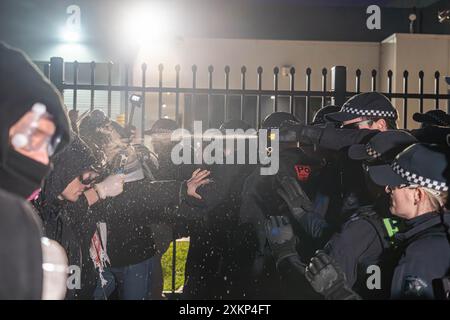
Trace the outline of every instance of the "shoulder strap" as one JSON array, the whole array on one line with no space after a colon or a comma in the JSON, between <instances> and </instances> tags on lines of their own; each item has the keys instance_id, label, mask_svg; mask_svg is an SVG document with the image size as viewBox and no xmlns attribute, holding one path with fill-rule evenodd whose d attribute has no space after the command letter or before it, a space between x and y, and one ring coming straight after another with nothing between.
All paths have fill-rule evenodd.
<instances>
[{"instance_id":1,"label":"shoulder strap","mask_svg":"<svg viewBox=\"0 0 450 320\"><path fill-rule=\"evenodd\" d=\"M392 232L396 232L389 221L388 225L385 221L390 219L381 219L377 212L371 208L370 210L366 210L359 213L359 217L369 222L376 231L381 243L382 243L384 249L390 248L392 244L390 240ZM389 225L389 228L386 226Z\"/></svg>"}]
</instances>

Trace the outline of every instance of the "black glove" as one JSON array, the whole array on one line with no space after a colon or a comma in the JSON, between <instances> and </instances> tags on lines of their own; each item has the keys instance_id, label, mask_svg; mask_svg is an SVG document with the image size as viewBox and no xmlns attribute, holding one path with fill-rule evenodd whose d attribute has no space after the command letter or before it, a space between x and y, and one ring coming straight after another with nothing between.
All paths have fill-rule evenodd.
<instances>
[{"instance_id":1,"label":"black glove","mask_svg":"<svg viewBox=\"0 0 450 320\"><path fill-rule=\"evenodd\" d=\"M361 300L360 296L357 294L348 286L345 275L336 262L328 255L322 251L318 251L312 259L305 272L305 276L313 288L317 293L321 294L328 300Z\"/></svg>"},{"instance_id":2,"label":"black glove","mask_svg":"<svg viewBox=\"0 0 450 320\"><path fill-rule=\"evenodd\" d=\"M323 133L324 129L320 127L309 125L305 125L295 121L287 120L282 123L280 127L280 137L290 137L294 132L298 140L297 141L301 144L308 145L319 144L321 137Z\"/></svg>"},{"instance_id":3,"label":"black glove","mask_svg":"<svg viewBox=\"0 0 450 320\"><path fill-rule=\"evenodd\" d=\"M266 223L266 233L267 239L273 255L276 261L276 266L283 260L291 256L297 255L296 246L297 239L294 235L292 227L287 218L283 216L270 216Z\"/></svg>"},{"instance_id":4,"label":"black glove","mask_svg":"<svg viewBox=\"0 0 450 320\"><path fill-rule=\"evenodd\" d=\"M279 181L281 188L276 191L283 199L287 204L291 213L297 221L300 221L304 214L313 210L313 206L311 202L308 197L302 189L297 182L295 178L287 176L282 176Z\"/></svg>"}]
</instances>

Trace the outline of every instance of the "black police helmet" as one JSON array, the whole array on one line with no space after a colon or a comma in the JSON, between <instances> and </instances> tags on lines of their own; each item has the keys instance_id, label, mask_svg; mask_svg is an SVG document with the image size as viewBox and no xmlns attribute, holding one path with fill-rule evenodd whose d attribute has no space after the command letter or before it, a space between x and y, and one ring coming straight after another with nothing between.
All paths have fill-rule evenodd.
<instances>
[{"instance_id":1,"label":"black police helmet","mask_svg":"<svg viewBox=\"0 0 450 320\"><path fill-rule=\"evenodd\" d=\"M225 130L230 129L234 130L241 129L245 131L251 128L251 126L246 122L242 120L234 119L233 119L225 122L220 125L219 129L221 132L225 132Z\"/></svg>"},{"instance_id":2,"label":"black police helmet","mask_svg":"<svg viewBox=\"0 0 450 320\"><path fill-rule=\"evenodd\" d=\"M278 129L281 127L282 123L286 121L290 121L299 122L299 121L295 116L290 113L286 112L273 112L264 119L261 125L262 130L263 129Z\"/></svg>"},{"instance_id":3,"label":"black police helmet","mask_svg":"<svg viewBox=\"0 0 450 320\"><path fill-rule=\"evenodd\" d=\"M329 105L322 108L321 108L314 114L313 119L311 123L311 125L319 125L331 122L335 123L339 123L325 117L328 114L338 112L340 111L340 107L333 105Z\"/></svg>"}]
</instances>

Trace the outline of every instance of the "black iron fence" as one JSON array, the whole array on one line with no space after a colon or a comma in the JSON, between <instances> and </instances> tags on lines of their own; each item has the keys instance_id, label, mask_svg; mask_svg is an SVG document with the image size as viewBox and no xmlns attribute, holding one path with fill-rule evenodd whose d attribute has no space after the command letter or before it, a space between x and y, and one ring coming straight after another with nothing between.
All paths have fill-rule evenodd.
<instances>
[{"instance_id":1,"label":"black iron fence","mask_svg":"<svg viewBox=\"0 0 450 320\"><path fill-rule=\"evenodd\" d=\"M130 113L128 97L130 93L141 93L144 107L147 93L158 94L157 104L149 107L151 111L153 107L158 119L162 117L163 101L162 94L167 93L175 94L175 120L181 123L180 116L181 111L191 121L196 117L188 117L187 113L192 113L200 97L206 97L207 111L207 127L214 127L213 114L218 102L213 103L213 96L221 96L221 114L218 115L220 122L233 118L246 118L245 110L248 105L246 97L255 97L251 101L255 103L254 122L258 129L261 123L263 97L270 97L271 111L278 111L281 97L288 99L288 110L292 113L304 113L302 119L306 122L310 120L312 115L312 99L320 99L319 108L331 103L340 106L351 96L361 92L362 71L358 69L353 76L355 80L354 92L347 89L347 68L343 66L335 66L329 70L324 68L320 71L321 83L321 90L311 90L312 69L307 67L303 75L299 75L296 69L292 67L288 70L289 82L289 90L279 90L279 83L280 68L276 67L271 70L268 75L273 78L273 87L269 89L262 89L262 78L267 72L261 67L256 68L256 89L248 89L247 76L248 69L244 66L240 69L240 88L230 88L230 67L226 66L222 71L218 71L212 66L208 66L208 87L199 89L197 82L197 66L193 65L189 70L192 81L190 87L180 87L180 75L181 69L180 65L175 66L175 87L164 86L163 77L165 69L161 63L158 67L158 86L147 86L146 82L147 74L147 64L143 63L140 69L140 85L131 85L131 67L126 65L122 85L112 85L112 76L113 63L107 63L106 83L95 83L96 67L96 62L90 62L90 83L80 85L78 75L79 64L76 60L72 65L73 82L69 83L64 81L64 62L62 58L54 57L48 62L38 63L44 72L61 92L68 90L73 90L72 108L76 110L79 90L90 90L90 110L95 109L95 91L107 91L106 113L111 118L112 92L123 92L123 104L126 124ZM434 89L432 93L424 93L424 79L425 75L423 71L414 76L414 81L418 81L419 89L416 93L409 92L409 83L413 77L407 70L401 75L403 85L402 92L393 92L393 73L391 69L381 76L376 70L372 70L370 77L370 91L377 91L377 82L386 81L387 92L382 92L390 99L401 99L403 129L408 127L408 101L413 100L419 101L419 111L424 112L424 100L434 100L434 108L439 109L443 102L447 100L447 113L450 107L450 92L444 93L439 92L440 82L443 78L437 70L434 74ZM224 88L213 87L213 72L223 72L224 80ZM174 238L172 265L172 293L175 293L175 280L176 242ZM146 115L146 108L142 107L140 117L140 125L142 137L147 126ZM298 76L305 76L305 90L295 90L295 81ZM182 96L186 102L184 106L190 106L190 112L180 109ZM238 98L237 108L232 109L231 97ZM331 75L331 88L327 88L327 78ZM450 86L450 77L444 79Z\"/></svg>"},{"instance_id":2,"label":"black iron fence","mask_svg":"<svg viewBox=\"0 0 450 320\"><path fill-rule=\"evenodd\" d=\"M304 90L295 90L295 80L299 75L294 67L289 68L289 90L279 90L279 83L280 68L276 67L267 75L273 78L273 89L262 89L262 78L265 73L262 67L256 68L257 84L256 89L247 89L247 69L244 65L240 71L240 88L230 88L230 67L226 66L222 71L218 71L212 66L208 66L208 86L200 89L197 84L197 66L193 65L189 71L192 77L192 85L188 87L180 87L180 75L181 69L180 65L175 66L175 87L164 86L163 81L164 67L161 63L158 67L158 86L146 86L147 70L147 64L143 63L140 68L141 76L141 85L131 85L130 78L131 68L126 64L123 82L121 85L113 85L111 79L113 64L107 62L107 83L95 83L96 69L96 62L90 62L90 84L80 84L78 80L79 63L75 61L72 65L73 82L69 83L64 81L64 62L62 58L52 57L49 63L41 63L44 71L60 91L73 90L73 109L77 109L77 95L80 90L90 90L90 110L95 108L94 99L96 91L107 91L106 113L111 117L111 98L112 92L120 92L124 94L123 102L125 118L127 124L130 110L127 96L131 93L142 93L143 105L145 104L146 93L158 93L158 102L153 106L158 118L162 118L163 101L162 94L167 93L175 94L175 120L180 121L180 109L181 95L190 99L184 105L189 105L192 113L200 96L206 97L208 119L207 126L214 127L213 115L221 117L220 122L237 116L231 112L230 97L240 97L237 118L245 118L246 97L255 97L254 122L258 128L261 122L263 97L270 96L272 101L272 111L279 111L279 103L281 96L289 99L288 108L291 113L305 113L301 118L306 122L311 119L311 99L322 99L319 107L331 102L336 105L342 105L348 97L361 92L362 71L358 69L353 76L355 80L354 91L348 91L347 86L347 68L343 66L336 66L331 68L331 88L327 89L327 79L330 71L324 67L321 71L321 90L311 90L312 69L307 67L303 75L306 81ZM409 83L413 77L406 69L401 76L403 83L402 92L393 92L393 73L390 69L383 75L379 75L376 70L372 70L370 77L370 91L377 91L377 82L386 81L387 92L382 92L390 99L402 99L401 107L403 127L408 128L408 101L413 100L419 101L419 111L424 112L424 100L434 100L434 107L438 110L445 100L450 101L450 92L440 93L440 82L443 78L438 70L434 74L434 89L432 93L424 93L424 72L422 71L415 75L413 81L418 81L419 91L414 93L409 92ZM224 80L224 88L218 88L213 85L213 72L223 72ZM218 105L212 101L214 96L221 96L223 106L221 115L215 114L214 109ZM146 108L141 108L140 120L142 134L146 127ZM184 116L190 120L195 120L189 113L183 110ZM298 103L297 98L303 98L302 103ZM449 113L450 104L448 101L447 107ZM445 79L450 84L450 77Z\"/></svg>"}]
</instances>

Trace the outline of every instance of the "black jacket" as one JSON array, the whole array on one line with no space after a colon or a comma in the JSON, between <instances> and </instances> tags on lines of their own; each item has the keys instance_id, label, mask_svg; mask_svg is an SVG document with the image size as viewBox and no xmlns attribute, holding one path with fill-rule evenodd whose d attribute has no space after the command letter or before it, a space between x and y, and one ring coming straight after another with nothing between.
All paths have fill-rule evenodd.
<instances>
[{"instance_id":1,"label":"black jacket","mask_svg":"<svg viewBox=\"0 0 450 320\"><path fill-rule=\"evenodd\" d=\"M365 299L380 299L389 297L387 289L390 282L392 271L392 262L389 249L390 243L388 234L383 224L382 215L378 214L371 205L359 209L347 222L343 224L339 232L333 235L325 246L324 251L334 259L345 273L349 286ZM380 288L370 289L367 286L367 280L374 272L367 268L371 266L376 266L380 268L381 274Z\"/></svg>"},{"instance_id":2,"label":"black jacket","mask_svg":"<svg viewBox=\"0 0 450 320\"><path fill-rule=\"evenodd\" d=\"M300 165L317 165L317 159L310 157L300 149L295 148L280 151L280 167L277 175L261 175L259 166L248 176L243 187L242 196L242 204L240 209L238 238L236 242L240 265L242 298L258 298L263 299L289 298L285 283L284 283L278 273L267 243L265 227L266 220L269 216L280 215L289 212L284 200L276 193L279 186L278 176L291 176L299 179L296 168ZM306 193L311 193L315 190L308 190L308 183L301 183Z\"/></svg>"},{"instance_id":3,"label":"black jacket","mask_svg":"<svg viewBox=\"0 0 450 320\"><path fill-rule=\"evenodd\" d=\"M92 261L89 256L89 248L91 239L96 229L96 225L95 216L88 206L87 199L83 196L75 203L64 201L56 200L50 203L46 202L45 193L41 193L40 197L34 202L43 222L43 228L45 236L56 241L62 245L66 252L68 259L69 266L76 266L80 267L81 273L81 289L67 290L66 299L91 299L96 283L96 275Z\"/></svg>"},{"instance_id":4,"label":"black jacket","mask_svg":"<svg viewBox=\"0 0 450 320\"><path fill-rule=\"evenodd\" d=\"M42 284L43 278L41 241L42 233L39 219L31 207L23 200L12 194L0 189L0 284L0 299L23 300L37 300L42 298Z\"/></svg>"},{"instance_id":5,"label":"black jacket","mask_svg":"<svg viewBox=\"0 0 450 320\"><path fill-rule=\"evenodd\" d=\"M136 264L153 256L155 251L150 224L154 223L157 221L170 220L173 218L161 216L167 207L175 207L179 205L182 182L176 181L150 181L146 179L126 184L125 183L123 193L118 196L96 204L91 209L98 217L97 221L106 222L108 231L107 238L108 255L111 261L112 267L119 267Z\"/></svg>"},{"instance_id":6,"label":"black jacket","mask_svg":"<svg viewBox=\"0 0 450 320\"><path fill-rule=\"evenodd\" d=\"M433 286L433 280L443 277L449 274L450 270L450 247L448 229L450 222L450 214L447 210L443 215L433 212L422 215L405 222L407 229L399 233L394 236L399 243L399 248L400 258L395 269L391 289L391 299L434 299ZM446 227L443 222L447 223Z\"/></svg>"},{"instance_id":7,"label":"black jacket","mask_svg":"<svg viewBox=\"0 0 450 320\"><path fill-rule=\"evenodd\" d=\"M323 250L334 259L346 276L348 285L365 299L384 299L389 297L389 289L392 272L393 256L390 249L391 245L389 235L384 226L383 217L375 211L373 206L367 206L358 209L340 228L337 232L330 237L330 227L325 220L312 212L305 214L300 222L302 229L313 237L320 237L316 243L320 244L328 236L328 241ZM278 267L283 274L290 274L295 273L297 277L303 277L304 269L304 264L302 265L300 256L294 256L283 261ZM380 288L370 290L366 285L368 278L374 271L368 270L368 266L378 266L382 272L381 277ZM300 239L305 238L301 234Z\"/></svg>"},{"instance_id":8,"label":"black jacket","mask_svg":"<svg viewBox=\"0 0 450 320\"><path fill-rule=\"evenodd\" d=\"M337 129L333 127L326 127L322 129L319 141L319 145L324 148L337 151L355 144L366 143L372 137L379 132L378 130L362 129ZM409 132L421 142L428 143L432 143L442 145L447 145L447 136L450 132L450 128L446 128L433 126L423 128L410 130Z\"/></svg>"},{"instance_id":9,"label":"black jacket","mask_svg":"<svg viewBox=\"0 0 450 320\"><path fill-rule=\"evenodd\" d=\"M238 270L236 253L235 251L241 194L243 182L252 168L248 165L216 165L211 168L211 178L213 182L200 188L198 192L204 200L195 210L204 215L204 219L198 219L187 224L190 237L190 245L187 258L185 275L186 281L183 292L185 298L196 299L225 299L235 297L234 287Z\"/></svg>"}]
</instances>

